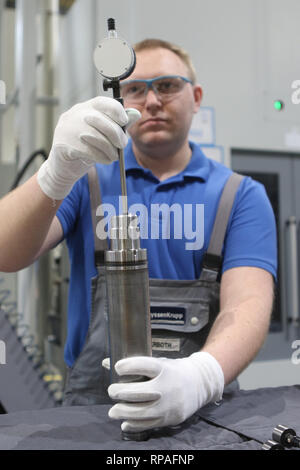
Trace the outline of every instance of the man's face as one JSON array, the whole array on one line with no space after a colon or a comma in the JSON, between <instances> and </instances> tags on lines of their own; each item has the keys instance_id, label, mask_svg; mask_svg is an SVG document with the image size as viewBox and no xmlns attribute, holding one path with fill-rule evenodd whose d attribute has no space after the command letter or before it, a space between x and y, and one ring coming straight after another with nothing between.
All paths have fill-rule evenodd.
<instances>
[{"instance_id":1,"label":"man's face","mask_svg":"<svg viewBox=\"0 0 300 470\"><path fill-rule=\"evenodd\" d=\"M124 104L126 108L131 107L138 109L142 115L141 119L129 128L129 133L133 140L135 146L144 153L154 150L159 149L167 151L172 151L178 149L186 142L193 116L198 110L201 102L202 92L200 86L193 86L189 83L186 83L180 92L165 101L155 94L154 90L149 90L143 103L138 104L125 100ZM139 52L136 54L137 62L135 70L128 80L135 79L149 79L166 75L178 75L188 78L188 71L186 66L176 54L164 48L157 48Z\"/></svg>"}]
</instances>

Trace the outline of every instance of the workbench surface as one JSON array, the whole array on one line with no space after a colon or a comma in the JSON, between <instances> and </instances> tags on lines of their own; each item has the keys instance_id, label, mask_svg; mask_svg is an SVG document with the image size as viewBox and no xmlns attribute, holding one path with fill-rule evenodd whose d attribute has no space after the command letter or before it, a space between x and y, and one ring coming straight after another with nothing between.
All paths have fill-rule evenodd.
<instances>
[{"instance_id":1,"label":"workbench surface","mask_svg":"<svg viewBox=\"0 0 300 470\"><path fill-rule=\"evenodd\" d=\"M260 450L263 443L272 437L273 428L279 423L292 428L300 435L300 386L258 389L249 391L236 391L231 394L225 395L219 404L210 404L200 410L183 424L173 428L164 428L153 431L147 442L122 441L119 421L112 420L107 416L109 405L62 407L39 410L18 412L0 415L0 450L128 450L174 450L185 451L230 449L243 450Z\"/></svg>"}]
</instances>

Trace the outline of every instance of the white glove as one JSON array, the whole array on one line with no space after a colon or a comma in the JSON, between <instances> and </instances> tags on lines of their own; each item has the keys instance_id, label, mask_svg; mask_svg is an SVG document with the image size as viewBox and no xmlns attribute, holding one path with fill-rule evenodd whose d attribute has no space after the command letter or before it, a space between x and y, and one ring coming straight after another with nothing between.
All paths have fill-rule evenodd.
<instances>
[{"instance_id":1,"label":"white glove","mask_svg":"<svg viewBox=\"0 0 300 470\"><path fill-rule=\"evenodd\" d=\"M224 387L224 376L221 366L213 356L206 352L197 352L186 358L176 359L145 357L132 357L120 360L116 363L115 368L119 376L135 374L148 377L152 380L136 383L119 383L110 385L108 389L109 396L113 399L122 401L124 403L118 403L109 410L109 418L125 420L120 427L126 432L136 432L158 427L173 425L174 426L184 421L207 403L221 399Z\"/></svg>"},{"instance_id":2,"label":"white glove","mask_svg":"<svg viewBox=\"0 0 300 470\"><path fill-rule=\"evenodd\" d=\"M128 139L122 128L131 124L141 117L137 110L131 109L125 111L122 105L114 99L106 97L97 97L86 102L75 105L61 116L55 129L52 148L48 159L40 168L38 172L38 182L43 192L49 197L56 200L62 200L67 196L75 182L83 176L95 162L107 164L118 159L118 150L126 146Z\"/></svg>"}]
</instances>

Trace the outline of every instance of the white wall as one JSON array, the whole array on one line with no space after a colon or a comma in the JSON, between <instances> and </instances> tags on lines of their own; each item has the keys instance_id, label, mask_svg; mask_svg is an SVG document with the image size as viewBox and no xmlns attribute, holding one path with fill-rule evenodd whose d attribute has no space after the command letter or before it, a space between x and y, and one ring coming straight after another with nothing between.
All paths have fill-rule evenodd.
<instances>
[{"instance_id":1,"label":"white wall","mask_svg":"<svg viewBox=\"0 0 300 470\"><path fill-rule=\"evenodd\" d=\"M96 4L95 0L80 0L74 4L67 16L63 17L61 24L61 40L60 45L61 49L60 62L60 105L62 112L77 102L83 101L95 96L96 91L95 80L95 70L93 64L93 52L97 42L95 30L96 20L95 14L96 10Z\"/></svg>"},{"instance_id":2,"label":"white wall","mask_svg":"<svg viewBox=\"0 0 300 470\"><path fill-rule=\"evenodd\" d=\"M14 24L15 18L14 11L9 9L3 10L2 34L3 42L2 53L1 79L5 81L6 85L6 90L7 96L11 95L14 91L15 87L15 75L14 52ZM4 115L2 119L2 131L1 150L2 163L14 163L16 156L16 143L14 135L15 127L15 112L12 106Z\"/></svg>"}]
</instances>

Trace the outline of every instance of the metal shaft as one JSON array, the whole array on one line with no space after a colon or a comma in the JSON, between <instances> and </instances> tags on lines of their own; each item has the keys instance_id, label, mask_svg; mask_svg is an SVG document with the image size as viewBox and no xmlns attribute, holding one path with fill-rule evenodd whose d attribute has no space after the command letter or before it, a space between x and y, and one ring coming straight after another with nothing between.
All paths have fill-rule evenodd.
<instances>
[{"instance_id":1,"label":"metal shaft","mask_svg":"<svg viewBox=\"0 0 300 470\"><path fill-rule=\"evenodd\" d=\"M122 197L122 201L123 215L127 215L128 213L128 205L127 194L126 175L125 168L124 153L123 149L119 149L119 157L120 173L121 185Z\"/></svg>"}]
</instances>

